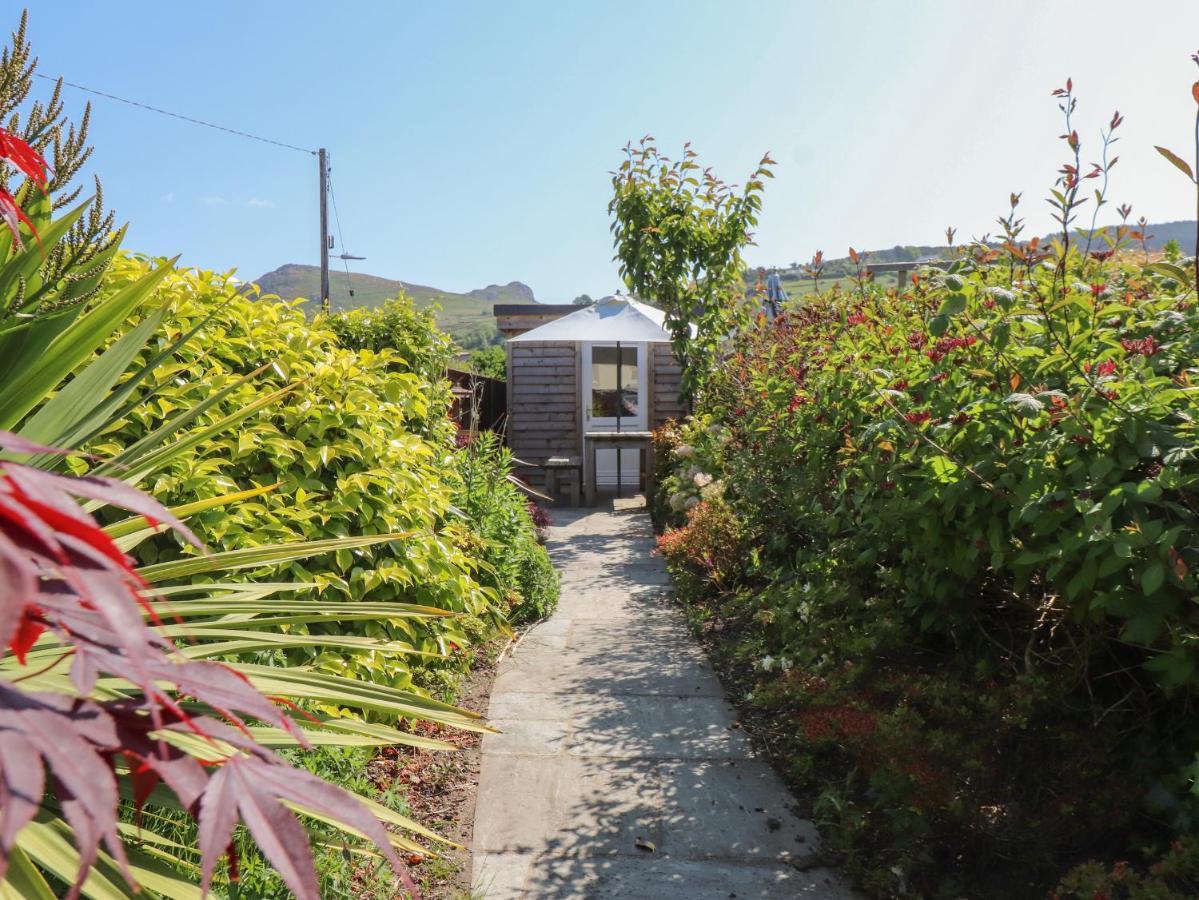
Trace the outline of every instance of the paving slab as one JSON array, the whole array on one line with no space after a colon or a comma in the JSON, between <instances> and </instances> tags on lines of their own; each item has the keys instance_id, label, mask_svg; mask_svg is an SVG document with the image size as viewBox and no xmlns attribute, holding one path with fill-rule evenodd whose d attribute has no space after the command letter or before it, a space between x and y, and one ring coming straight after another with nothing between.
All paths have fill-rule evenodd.
<instances>
[{"instance_id":1,"label":"paving slab","mask_svg":"<svg viewBox=\"0 0 1199 900\"><path fill-rule=\"evenodd\" d=\"M628 648L614 649L607 653L598 648L590 652L559 652L536 654L516 654L502 666L492 690L544 693L613 694L653 694L675 696L723 696L719 681L710 668L697 665L690 659L647 645L638 657Z\"/></svg>"},{"instance_id":2,"label":"paving slab","mask_svg":"<svg viewBox=\"0 0 1199 900\"><path fill-rule=\"evenodd\" d=\"M663 610L663 593L661 589L647 589L601 588L589 583L583 587L573 587L567 584L562 585L563 594L560 603L560 613L571 618L621 618L628 621L656 621L666 615Z\"/></svg>"},{"instance_id":3,"label":"paving slab","mask_svg":"<svg viewBox=\"0 0 1199 900\"><path fill-rule=\"evenodd\" d=\"M572 694L550 694L527 691L506 691L498 695L493 692L490 702L489 717L493 719L511 719L565 721L573 715L578 703L586 699Z\"/></svg>"},{"instance_id":4,"label":"paving slab","mask_svg":"<svg viewBox=\"0 0 1199 900\"><path fill-rule=\"evenodd\" d=\"M564 766L547 765L544 758L501 755L488 751L481 757L478 799L476 805L472 844L476 855L474 866L476 875L479 867L478 852L497 851L526 854L544 852L555 829Z\"/></svg>"},{"instance_id":5,"label":"paving slab","mask_svg":"<svg viewBox=\"0 0 1199 900\"><path fill-rule=\"evenodd\" d=\"M554 617L530 630L503 661L491 695L489 717L501 733L484 736L474 834L472 882L476 893L488 898L745 898L758 897L849 898L854 896L838 872L806 869L820 857L819 838L813 824L794 815L795 801L740 729L715 673L668 597L669 580L661 560L653 555L653 533L645 512L557 511L547 546L562 579L562 599Z\"/></svg>"},{"instance_id":6,"label":"paving slab","mask_svg":"<svg viewBox=\"0 0 1199 900\"><path fill-rule=\"evenodd\" d=\"M794 815L790 795L780 791L776 776L768 767L738 759L684 760L660 763L659 768L664 805L669 811L665 824L668 836L659 851L667 857L791 861L806 863L819 854L819 836L813 824Z\"/></svg>"},{"instance_id":7,"label":"paving slab","mask_svg":"<svg viewBox=\"0 0 1199 900\"><path fill-rule=\"evenodd\" d=\"M624 695L594 697L588 704L579 703L571 722L571 735L565 744L566 751L575 756L665 759L712 759L745 758L752 754L752 749L744 733L732 727L734 715L720 694L696 695Z\"/></svg>"},{"instance_id":8,"label":"paving slab","mask_svg":"<svg viewBox=\"0 0 1199 900\"><path fill-rule=\"evenodd\" d=\"M646 509L647 504L646 497L641 493L629 498L618 498L613 501L613 511L618 514L623 513Z\"/></svg>"},{"instance_id":9,"label":"paving slab","mask_svg":"<svg viewBox=\"0 0 1199 900\"><path fill-rule=\"evenodd\" d=\"M525 890L525 886L531 875L531 867L535 857L530 854L507 852L492 853L480 850L477 846L473 849L472 880L472 895L492 900L516 900L530 896Z\"/></svg>"},{"instance_id":10,"label":"paving slab","mask_svg":"<svg viewBox=\"0 0 1199 900\"><path fill-rule=\"evenodd\" d=\"M651 898L657 900L714 900L734 895L738 898L820 898L824 900L849 900L852 896L834 874L826 872L804 872L786 864L755 865L728 861L701 860L561 858L549 857L534 861L524 896L552 898Z\"/></svg>"},{"instance_id":11,"label":"paving slab","mask_svg":"<svg viewBox=\"0 0 1199 900\"><path fill-rule=\"evenodd\" d=\"M853 900L854 896L837 873L826 869L802 871L786 864L741 864L725 861L679 861L650 858L639 860L623 858L568 858L507 853L487 853L476 856L476 890L489 900L521 900L532 897L559 900L579 898L652 898L656 900L722 900L729 897L807 900Z\"/></svg>"},{"instance_id":12,"label":"paving slab","mask_svg":"<svg viewBox=\"0 0 1199 900\"><path fill-rule=\"evenodd\" d=\"M567 737L568 720L519 717L505 718L492 714L488 724L500 730L489 743L489 753L500 755L539 756L554 756L559 752Z\"/></svg>"}]
</instances>

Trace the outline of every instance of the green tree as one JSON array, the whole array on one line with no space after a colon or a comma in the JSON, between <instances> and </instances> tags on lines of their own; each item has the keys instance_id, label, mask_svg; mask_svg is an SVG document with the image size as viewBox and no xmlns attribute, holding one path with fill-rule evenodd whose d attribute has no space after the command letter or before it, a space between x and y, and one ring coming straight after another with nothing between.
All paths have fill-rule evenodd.
<instances>
[{"instance_id":1,"label":"green tree","mask_svg":"<svg viewBox=\"0 0 1199 900\"><path fill-rule=\"evenodd\" d=\"M579 295L572 301L574 305L586 307L592 305L595 301L588 294L584 293Z\"/></svg>"},{"instance_id":2,"label":"green tree","mask_svg":"<svg viewBox=\"0 0 1199 900\"><path fill-rule=\"evenodd\" d=\"M453 340L438 329L432 310L417 310L408 294L401 293L378 307L362 307L331 314L324 324L336 334L343 346L353 349L375 351L396 350L399 363L410 371L423 376L432 382L441 380L452 356Z\"/></svg>"},{"instance_id":3,"label":"green tree","mask_svg":"<svg viewBox=\"0 0 1199 900\"><path fill-rule=\"evenodd\" d=\"M684 145L683 158L674 162L661 154L649 135L635 147L631 143L625 147L626 158L612 178L614 195L608 207L614 218L614 242L621 275L630 290L664 310L674 352L682 369L682 394L692 400L719 358L719 344L734 324L740 307L742 250L752 242L766 177L773 177L770 167L775 163L766 155L740 191L701 167L689 143Z\"/></svg>"},{"instance_id":4,"label":"green tree","mask_svg":"<svg viewBox=\"0 0 1199 900\"><path fill-rule=\"evenodd\" d=\"M1163 251L1166 259L1171 262L1175 262L1181 257L1182 253L1180 244L1176 239L1172 238L1167 241L1163 247Z\"/></svg>"},{"instance_id":5,"label":"green tree","mask_svg":"<svg viewBox=\"0 0 1199 900\"><path fill-rule=\"evenodd\" d=\"M467 360L467 364L470 370L479 375L500 380L506 380L506 370L507 356L505 348L500 345L490 345L485 347L476 348L470 354Z\"/></svg>"}]
</instances>

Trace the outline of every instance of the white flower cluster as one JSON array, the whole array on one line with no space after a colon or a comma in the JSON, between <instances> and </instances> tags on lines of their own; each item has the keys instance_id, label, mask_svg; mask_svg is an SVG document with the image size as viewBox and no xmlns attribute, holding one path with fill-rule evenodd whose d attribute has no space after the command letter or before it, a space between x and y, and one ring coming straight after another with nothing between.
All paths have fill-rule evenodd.
<instances>
[{"instance_id":1,"label":"white flower cluster","mask_svg":"<svg viewBox=\"0 0 1199 900\"><path fill-rule=\"evenodd\" d=\"M682 489L671 495L668 502L672 510L677 512L691 509L699 503L701 498L708 499L719 496L723 489L723 485L710 474L693 466L683 475L685 479ZM698 495L692 493L692 489L698 490Z\"/></svg>"},{"instance_id":2,"label":"white flower cluster","mask_svg":"<svg viewBox=\"0 0 1199 900\"><path fill-rule=\"evenodd\" d=\"M668 502L673 511L678 512L691 509L699 503L700 499L698 496L686 494L682 492L678 492L671 495Z\"/></svg>"},{"instance_id":3,"label":"white flower cluster","mask_svg":"<svg viewBox=\"0 0 1199 900\"><path fill-rule=\"evenodd\" d=\"M699 466L695 461L699 451L693 443L681 443L674 450L674 457L680 461L692 461L684 470L681 466L676 476L680 483L675 493L671 494L668 499L668 504L673 511L680 512L692 509L703 499L709 499L719 496L723 490L723 485L711 474ZM726 426L714 424L698 433L717 445L722 446L731 440L731 432Z\"/></svg>"},{"instance_id":4,"label":"white flower cluster","mask_svg":"<svg viewBox=\"0 0 1199 900\"><path fill-rule=\"evenodd\" d=\"M791 670L794 664L789 658L783 657L776 658L767 654L756 663L756 667L761 671L768 672L776 670L786 673Z\"/></svg>"}]
</instances>

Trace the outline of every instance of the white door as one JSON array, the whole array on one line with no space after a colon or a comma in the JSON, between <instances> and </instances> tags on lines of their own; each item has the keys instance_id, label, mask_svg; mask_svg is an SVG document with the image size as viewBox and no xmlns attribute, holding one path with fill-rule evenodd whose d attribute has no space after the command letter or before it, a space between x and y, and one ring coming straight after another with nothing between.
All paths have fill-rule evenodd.
<instances>
[{"instance_id":1,"label":"white door","mask_svg":"<svg viewBox=\"0 0 1199 900\"><path fill-rule=\"evenodd\" d=\"M618 350L616 343L584 343L582 348L584 431L618 431L617 411L619 407L619 431L643 431L647 429L646 406L646 343L621 343ZM601 487L615 487L617 483L617 448L601 448L596 451L596 484ZM637 486L640 472L640 448L633 447L620 450L620 479L623 486Z\"/></svg>"}]
</instances>

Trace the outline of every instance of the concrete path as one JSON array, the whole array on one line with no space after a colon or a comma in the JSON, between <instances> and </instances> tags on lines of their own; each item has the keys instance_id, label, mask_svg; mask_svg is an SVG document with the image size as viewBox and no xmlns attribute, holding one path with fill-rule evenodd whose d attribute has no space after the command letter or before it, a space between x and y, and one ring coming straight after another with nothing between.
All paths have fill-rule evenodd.
<instances>
[{"instance_id":1,"label":"concrete path","mask_svg":"<svg viewBox=\"0 0 1199 900\"><path fill-rule=\"evenodd\" d=\"M484 737L474 833L473 885L488 900L515 898L848 898L853 896L834 872L807 867L818 853L816 830L791 812L794 800L764 761L755 758L714 673L678 612L662 599L670 583L661 559L652 555L652 531L645 513L556 510L549 548L562 578L562 598L557 614L528 633L501 666L490 701L490 719L504 733Z\"/></svg>"}]
</instances>

